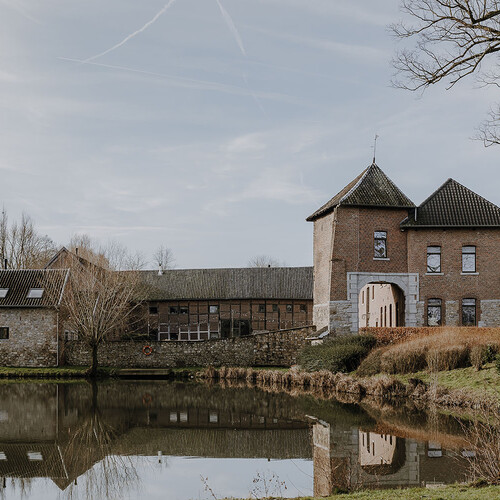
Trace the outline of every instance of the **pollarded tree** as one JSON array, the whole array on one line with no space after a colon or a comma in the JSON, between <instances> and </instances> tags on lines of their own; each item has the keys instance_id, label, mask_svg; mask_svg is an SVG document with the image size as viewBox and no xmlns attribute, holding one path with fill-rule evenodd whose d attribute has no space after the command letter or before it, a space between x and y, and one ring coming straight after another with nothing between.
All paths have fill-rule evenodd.
<instances>
[{"instance_id":1,"label":"pollarded tree","mask_svg":"<svg viewBox=\"0 0 500 500\"><path fill-rule=\"evenodd\" d=\"M482 84L500 87L500 70L498 66L498 52L500 52L500 0L401 0L401 10L413 19L413 24L399 23L391 26L392 31L399 39L410 39L414 41L414 49L405 49L398 52L393 62L397 72L397 78L393 83L398 87L410 90L418 90L443 81L447 82L449 89L460 80L474 74ZM491 109L488 118L480 125L477 136L488 146L500 143L500 106L496 103Z\"/></svg>"},{"instance_id":2,"label":"pollarded tree","mask_svg":"<svg viewBox=\"0 0 500 500\"><path fill-rule=\"evenodd\" d=\"M95 250L94 253L101 256L100 262L107 262L106 267L95 264L79 256L75 256L71 261L68 285L63 298L63 303L67 317L65 325L68 330L77 334L79 339L85 342L91 350L91 366L89 370L89 375L94 378L97 374L98 364L98 347L111 336L123 333L128 328L131 319L140 307L139 300L141 283L138 270L130 267L130 263L135 263L135 258L125 258L126 254L113 247L112 251L106 250Z\"/></svg>"},{"instance_id":3,"label":"pollarded tree","mask_svg":"<svg viewBox=\"0 0 500 500\"><path fill-rule=\"evenodd\" d=\"M278 267L282 267L284 265L278 260L271 256L267 255L258 255L251 258L248 262L247 266L257 268Z\"/></svg>"}]
</instances>

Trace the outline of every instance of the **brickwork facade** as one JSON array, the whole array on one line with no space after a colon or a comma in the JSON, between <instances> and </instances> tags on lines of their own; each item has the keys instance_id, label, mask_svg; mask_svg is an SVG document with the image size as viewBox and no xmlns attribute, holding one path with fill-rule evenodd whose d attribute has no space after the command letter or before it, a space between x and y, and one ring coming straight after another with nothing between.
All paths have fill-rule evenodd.
<instances>
[{"instance_id":1,"label":"brickwork facade","mask_svg":"<svg viewBox=\"0 0 500 500\"><path fill-rule=\"evenodd\" d=\"M159 341L149 343L152 349L151 355L145 355L143 351L144 342L109 342L100 346L98 354L99 363L103 366L119 367L124 368L130 367L145 368L169 368L193 366L289 366L296 364L298 352L310 342L306 340L315 330L314 326L296 329L250 335L245 337L213 340L208 340L203 342L189 341ZM68 341L65 345L64 352L66 363L70 365L77 365L82 366L90 364L90 349L85 343L78 341Z\"/></svg>"},{"instance_id":2,"label":"brickwork facade","mask_svg":"<svg viewBox=\"0 0 500 500\"><path fill-rule=\"evenodd\" d=\"M388 310L398 308L406 326L500 326L500 209L454 181L450 179L417 209L410 201L402 207L401 197L376 165L372 166L308 219L314 223L314 299L313 312L314 324L319 328L328 327L333 334L357 333L360 319L366 325L366 303L360 307L363 286L386 283L394 287L394 297L404 295L404 312L401 300L396 299L387 306ZM433 263L438 263L437 269L433 269Z\"/></svg>"},{"instance_id":3,"label":"brickwork facade","mask_svg":"<svg viewBox=\"0 0 500 500\"><path fill-rule=\"evenodd\" d=\"M41 308L10 308L8 309L0 309L0 328L8 328L8 338L0 339L0 366L23 367L41 367L58 366L58 336L59 316L57 310Z\"/></svg>"}]
</instances>

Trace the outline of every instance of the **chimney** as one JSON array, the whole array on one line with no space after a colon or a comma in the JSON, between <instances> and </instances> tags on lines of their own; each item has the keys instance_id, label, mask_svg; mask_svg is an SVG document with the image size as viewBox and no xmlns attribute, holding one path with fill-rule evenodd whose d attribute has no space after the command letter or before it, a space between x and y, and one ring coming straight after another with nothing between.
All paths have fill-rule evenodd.
<instances>
[{"instance_id":1,"label":"chimney","mask_svg":"<svg viewBox=\"0 0 500 500\"><path fill-rule=\"evenodd\" d=\"M76 246L75 251L76 256L78 256L78 250L79 250Z\"/></svg>"},{"instance_id":2,"label":"chimney","mask_svg":"<svg viewBox=\"0 0 500 500\"><path fill-rule=\"evenodd\" d=\"M4 267L4 270L7 270L8 268L8 260L9 259L5 258L3 263Z\"/></svg>"}]
</instances>

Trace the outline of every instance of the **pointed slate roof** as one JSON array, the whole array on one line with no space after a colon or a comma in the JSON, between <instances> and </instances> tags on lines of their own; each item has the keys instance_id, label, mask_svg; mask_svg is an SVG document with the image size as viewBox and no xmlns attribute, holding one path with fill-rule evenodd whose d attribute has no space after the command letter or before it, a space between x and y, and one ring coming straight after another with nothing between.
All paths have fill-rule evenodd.
<instances>
[{"instance_id":1,"label":"pointed slate roof","mask_svg":"<svg viewBox=\"0 0 500 500\"><path fill-rule=\"evenodd\" d=\"M456 181L450 178L429 197L401 223L401 228L422 227L500 227L500 208Z\"/></svg>"},{"instance_id":2,"label":"pointed slate roof","mask_svg":"<svg viewBox=\"0 0 500 500\"><path fill-rule=\"evenodd\" d=\"M373 163L329 201L305 220L309 221L313 221L331 212L335 207L340 205L347 206L357 206L387 208L410 208L415 207L414 203L397 187L375 163Z\"/></svg>"}]
</instances>

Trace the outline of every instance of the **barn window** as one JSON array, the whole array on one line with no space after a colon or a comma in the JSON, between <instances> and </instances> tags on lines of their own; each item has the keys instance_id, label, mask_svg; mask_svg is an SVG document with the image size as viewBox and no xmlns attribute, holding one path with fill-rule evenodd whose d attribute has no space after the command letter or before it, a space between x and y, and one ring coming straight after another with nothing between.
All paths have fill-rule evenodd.
<instances>
[{"instance_id":1,"label":"barn window","mask_svg":"<svg viewBox=\"0 0 500 500\"><path fill-rule=\"evenodd\" d=\"M158 313L158 307L154 306L150 306L149 309L149 314L152 315L157 315Z\"/></svg>"},{"instance_id":2,"label":"barn window","mask_svg":"<svg viewBox=\"0 0 500 500\"><path fill-rule=\"evenodd\" d=\"M41 299L43 295L44 291L44 289L38 288L31 288L28 293L27 298L32 299Z\"/></svg>"},{"instance_id":3,"label":"barn window","mask_svg":"<svg viewBox=\"0 0 500 500\"><path fill-rule=\"evenodd\" d=\"M9 328L7 327L0 327L0 339L8 339L9 337Z\"/></svg>"},{"instance_id":4,"label":"barn window","mask_svg":"<svg viewBox=\"0 0 500 500\"><path fill-rule=\"evenodd\" d=\"M441 273L441 246L427 246L427 273Z\"/></svg>"},{"instance_id":5,"label":"barn window","mask_svg":"<svg viewBox=\"0 0 500 500\"><path fill-rule=\"evenodd\" d=\"M304 313L307 312L307 309L305 304L300 304L299 308L300 312Z\"/></svg>"},{"instance_id":6,"label":"barn window","mask_svg":"<svg viewBox=\"0 0 500 500\"><path fill-rule=\"evenodd\" d=\"M261 313L265 313L266 310L265 305L266 304L259 304L258 307L258 312Z\"/></svg>"},{"instance_id":7,"label":"barn window","mask_svg":"<svg viewBox=\"0 0 500 500\"><path fill-rule=\"evenodd\" d=\"M473 298L464 298L462 301L462 326L476 326L476 300Z\"/></svg>"},{"instance_id":8,"label":"barn window","mask_svg":"<svg viewBox=\"0 0 500 500\"><path fill-rule=\"evenodd\" d=\"M293 305L291 304L287 304L286 307L286 312L288 313L292 313L293 311Z\"/></svg>"},{"instance_id":9,"label":"barn window","mask_svg":"<svg viewBox=\"0 0 500 500\"><path fill-rule=\"evenodd\" d=\"M9 289L7 288L0 288L0 298L5 298L7 295Z\"/></svg>"},{"instance_id":10,"label":"barn window","mask_svg":"<svg viewBox=\"0 0 500 500\"><path fill-rule=\"evenodd\" d=\"M278 304L272 304L272 312L278 312Z\"/></svg>"},{"instance_id":11,"label":"barn window","mask_svg":"<svg viewBox=\"0 0 500 500\"><path fill-rule=\"evenodd\" d=\"M428 299L427 310L427 322L428 326L440 326L442 323L442 303L441 299L434 298L432 299Z\"/></svg>"},{"instance_id":12,"label":"barn window","mask_svg":"<svg viewBox=\"0 0 500 500\"><path fill-rule=\"evenodd\" d=\"M374 258L387 258L387 232L383 231L374 231Z\"/></svg>"},{"instance_id":13,"label":"barn window","mask_svg":"<svg viewBox=\"0 0 500 500\"><path fill-rule=\"evenodd\" d=\"M462 273L476 273L476 246L462 246Z\"/></svg>"},{"instance_id":14,"label":"barn window","mask_svg":"<svg viewBox=\"0 0 500 500\"><path fill-rule=\"evenodd\" d=\"M210 305L209 308L209 313L212 314L217 314L219 311L219 306L217 305Z\"/></svg>"},{"instance_id":15,"label":"barn window","mask_svg":"<svg viewBox=\"0 0 500 500\"><path fill-rule=\"evenodd\" d=\"M188 314L189 310L188 306L180 306L179 309L179 313L182 314Z\"/></svg>"},{"instance_id":16,"label":"barn window","mask_svg":"<svg viewBox=\"0 0 500 500\"><path fill-rule=\"evenodd\" d=\"M170 306L169 309L169 313L172 314L178 314L179 311L177 306Z\"/></svg>"}]
</instances>

